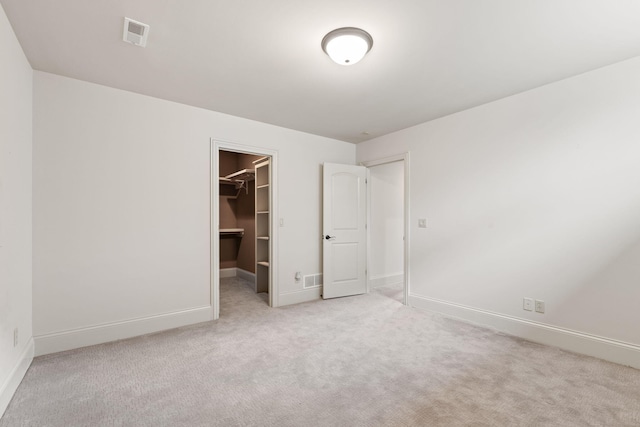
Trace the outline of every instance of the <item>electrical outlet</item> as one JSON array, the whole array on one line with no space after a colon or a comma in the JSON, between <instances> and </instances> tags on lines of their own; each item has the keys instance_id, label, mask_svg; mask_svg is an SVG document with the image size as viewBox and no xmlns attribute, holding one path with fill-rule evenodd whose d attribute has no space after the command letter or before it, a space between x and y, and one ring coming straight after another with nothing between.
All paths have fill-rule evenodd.
<instances>
[{"instance_id":1,"label":"electrical outlet","mask_svg":"<svg viewBox=\"0 0 640 427\"><path fill-rule=\"evenodd\" d=\"M14 330L13 339L14 341L13 344L15 348L18 345L19 341L18 328L15 328Z\"/></svg>"},{"instance_id":2,"label":"electrical outlet","mask_svg":"<svg viewBox=\"0 0 640 427\"><path fill-rule=\"evenodd\" d=\"M300 282L302 278L302 273L298 271L298 272L295 273L295 282Z\"/></svg>"},{"instance_id":3,"label":"electrical outlet","mask_svg":"<svg viewBox=\"0 0 640 427\"><path fill-rule=\"evenodd\" d=\"M524 298L523 301L523 309L527 311L533 311L533 305L534 307L533 299L529 298Z\"/></svg>"},{"instance_id":4,"label":"electrical outlet","mask_svg":"<svg viewBox=\"0 0 640 427\"><path fill-rule=\"evenodd\" d=\"M535 300L535 311L539 313L545 313L545 302L541 300Z\"/></svg>"}]
</instances>

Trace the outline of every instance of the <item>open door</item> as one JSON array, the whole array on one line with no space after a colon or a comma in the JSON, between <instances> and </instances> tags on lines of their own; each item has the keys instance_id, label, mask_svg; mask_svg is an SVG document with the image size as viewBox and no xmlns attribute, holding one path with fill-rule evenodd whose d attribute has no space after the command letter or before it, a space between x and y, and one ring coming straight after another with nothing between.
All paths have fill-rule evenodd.
<instances>
[{"instance_id":1,"label":"open door","mask_svg":"<svg viewBox=\"0 0 640 427\"><path fill-rule=\"evenodd\" d=\"M325 163L323 171L323 299L367 293L366 278L366 167L359 166Z\"/></svg>"}]
</instances>

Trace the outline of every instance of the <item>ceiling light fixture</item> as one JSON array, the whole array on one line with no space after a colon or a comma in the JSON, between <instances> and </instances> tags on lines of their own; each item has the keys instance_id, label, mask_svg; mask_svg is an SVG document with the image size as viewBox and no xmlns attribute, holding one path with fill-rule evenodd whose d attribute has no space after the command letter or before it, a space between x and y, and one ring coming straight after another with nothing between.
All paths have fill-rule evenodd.
<instances>
[{"instance_id":1,"label":"ceiling light fixture","mask_svg":"<svg viewBox=\"0 0 640 427\"><path fill-rule=\"evenodd\" d=\"M321 45L324 52L336 63L342 65L352 65L360 61L369 51L373 44L373 40L370 34L361 29L352 27L344 27L329 32L323 39Z\"/></svg>"}]
</instances>

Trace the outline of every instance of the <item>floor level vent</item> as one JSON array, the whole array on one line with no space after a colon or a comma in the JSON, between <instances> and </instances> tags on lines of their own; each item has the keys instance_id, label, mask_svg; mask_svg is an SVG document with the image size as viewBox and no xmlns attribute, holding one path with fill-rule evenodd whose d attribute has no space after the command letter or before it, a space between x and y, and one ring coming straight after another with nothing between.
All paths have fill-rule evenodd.
<instances>
[{"instance_id":1,"label":"floor level vent","mask_svg":"<svg viewBox=\"0 0 640 427\"><path fill-rule=\"evenodd\" d=\"M305 274L303 283L304 285L304 289L312 288L321 286L322 284L322 275L323 274L320 273L316 274L310 275L306 275Z\"/></svg>"}]
</instances>

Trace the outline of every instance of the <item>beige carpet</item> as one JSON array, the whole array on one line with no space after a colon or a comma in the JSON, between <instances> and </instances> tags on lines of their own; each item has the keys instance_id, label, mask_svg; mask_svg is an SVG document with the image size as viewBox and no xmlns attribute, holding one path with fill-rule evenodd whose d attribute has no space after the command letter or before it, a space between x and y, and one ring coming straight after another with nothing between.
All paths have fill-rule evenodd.
<instances>
[{"instance_id":1,"label":"beige carpet","mask_svg":"<svg viewBox=\"0 0 640 427\"><path fill-rule=\"evenodd\" d=\"M390 285L378 287L373 289L373 292L375 292L402 303L404 295L404 283Z\"/></svg>"},{"instance_id":2,"label":"beige carpet","mask_svg":"<svg viewBox=\"0 0 640 427\"><path fill-rule=\"evenodd\" d=\"M222 281L222 316L221 320L128 340L36 358L1 421L0 426L591 426L640 426L640 371L509 337L495 332L406 307L378 293L271 309L245 285L234 278Z\"/></svg>"}]
</instances>

